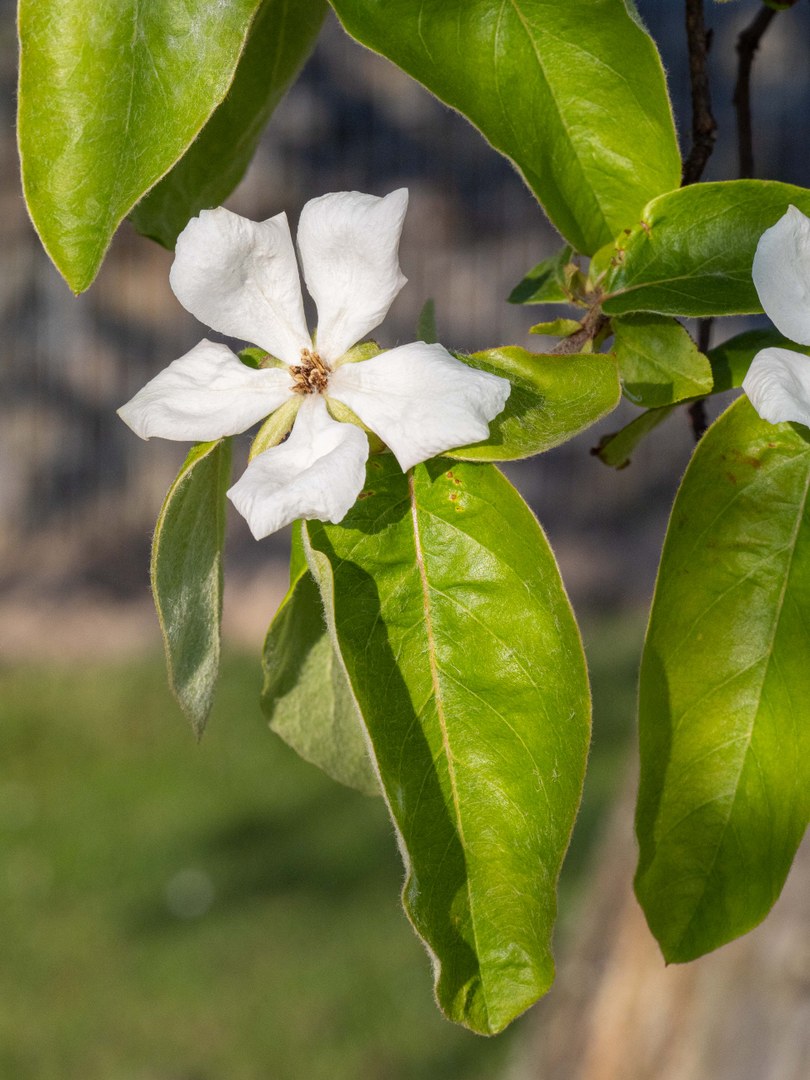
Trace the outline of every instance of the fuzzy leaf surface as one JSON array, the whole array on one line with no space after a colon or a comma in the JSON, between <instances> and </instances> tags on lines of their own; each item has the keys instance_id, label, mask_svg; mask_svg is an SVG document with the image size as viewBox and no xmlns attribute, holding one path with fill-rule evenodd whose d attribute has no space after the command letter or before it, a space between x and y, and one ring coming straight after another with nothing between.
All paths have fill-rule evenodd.
<instances>
[{"instance_id":1,"label":"fuzzy leaf surface","mask_svg":"<svg viewBox=\"0 0 810 1080\"><path fill-rule=\"evenodd\" d=\"M689 961L745 933L761 921L777 899L808 820L810 733L805 705L810 693L810 620L810 519L807 514L810 485L810 446L807 429L785 424L773 426L761 421L745 397L740 399L703 435L675 501L661 562L640 676L641 776L636 825L640 849L635 891L667 961Z\"/></svg>"},{"instance_id":2,"label":"fuzzy leaf surface","mask_svg":"<svg viewBox=\"0 0 810 1080\"><path fill-rule=\"evenodd\" d=\"M202 0L119 0L115 3L99 3L94 0L19 0L19 29L21 46L18 127L24 193L29 211L46 250L75 293L85 290L95 277L116 228L135 203L179 160L228 91L253 18L262 0L235 0L215 4Z\"/></svg>"},{"instance_id":3,"label":"fuzzy leaf surface","mask_svg":"<svg viewBox=\"0 0 810 1080\"><path fill-rule=\"evenodd\" d=\"M654 44L622 0L410 0L330 0L344 26L358 41L387 57L472 122L493 146L513 161L561 234L574 249L589 255L614 238L622 228L635 223L648 200L679 185L680 159L662 65Z\"/></svg>"},{"instance_id":4,"label":"fuzzy leaf surface","mask_svg":"<svg viewBox=\"0 0 810 1080\"><path fill-rule=\"evenodd\" d=\"M547 355L535 354L516 346L507 346L470 355L458 354L465 363L508 379L513 386L505 408L489 425L488 440L449 452L446 456L463 460L494 461L514 460L540 453L567 441L613 410L620 399L621 391L616 364L610 356L602 354Z\"/></svg>"},{"instance_id":5,"label":"fuzzy leaf surface","mask_svg":"<svg viewBox=\"0 0 810 1080\"><path fill-rule=\"evenodd\" d=\"M172 250L178 235L190 219L202 209L220 205L239 183L254 153L263 130L275 108L298 74L313 47L327 9L326 0L263 0L252 25L230 89L194 142L171 170L135 207L130 216L137 230Z\"/></svg>"},{"instance_id":6,"label":"fuzzy leaf surface","mask_svg":"<svg viewBox=\"0 0 810 1080\"><path fill-rule=\"evenodd\" d=\"M735 180L691 185L656 198L644 210L641 222L620 238L602 285L605 295L603 310L608 314L648 311L663 314L699 317L762 312L750 272L759 237L783 215L790 204L810 214L810 190L775 181Z\"/></svg>"},{"instance_id":7,"label":"fuzzy leaf surface","mask_svg":"<svg viewBox=\"0 0 810 1080\"><path fill-rule=\"evenodd\" d=\"M219 668L223 578L222 564L225 528L225 493L230 482L231 450L230 438L193 446L167 494L157 522L152 549L151 570L152 591L163 636L170 687L197 736L201 737L212 704Z\"/></svg>"},{"instance_id":8,"label":"fuzzy leaf surface","mask_svg":"<svg viewBox=\"0 0 810 1080\"><path fill-rule=\"evenodd\" d=\"M579 634L552 553L536 520L514 489L494 467L438 459L403 476L391 455L379 455L369 461L366 494L339 526L307 521L304 535L308 562L324 598L327 620L363 717L407 869L402 901L415 929L432 954L438 1003L449 1018L485 1034L498 1032L549 988L554 974L550 943L556 908L556 883L579 802L589 739L589 689Z\"/></svg>"}]
</instances>

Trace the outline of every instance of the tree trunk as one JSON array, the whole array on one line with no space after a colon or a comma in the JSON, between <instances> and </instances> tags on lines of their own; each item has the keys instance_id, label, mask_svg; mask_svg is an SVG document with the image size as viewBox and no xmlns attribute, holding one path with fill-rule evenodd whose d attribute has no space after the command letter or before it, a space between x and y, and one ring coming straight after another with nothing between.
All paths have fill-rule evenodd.
<instances>
[{"instance_id":1,"label":"tree trunk","mask_svg":"<svg viewBox=\"0 0 810 1080\"><path fill-rule=\"evenodd\" d=\"M804 841L781 897L764 923L748 935L693 963L666 967L631 890L636 854L632 828L634 782L627 787L598 852L598 864L574 932L558 951L558 981L551 993L533 1012L526 1046L510 1080L808 1080L810 1069L810 843Z\"/></svg>"}]
</instances>

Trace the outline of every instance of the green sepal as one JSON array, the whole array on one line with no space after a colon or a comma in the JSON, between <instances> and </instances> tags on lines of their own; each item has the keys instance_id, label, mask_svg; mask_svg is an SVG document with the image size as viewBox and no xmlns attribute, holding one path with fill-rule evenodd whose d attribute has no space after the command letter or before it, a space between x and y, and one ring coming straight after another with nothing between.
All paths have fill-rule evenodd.
<instances>
[{"instance_id":1,"label":"green sepal","mask_svg":"<svg viewBox=\"0 0 810 1080\"><path fill-rule=\"evenodd\" d=\"M471 354L458 354L458 358L471 366L493 373L509 380L512 388L504 410L490 422L488 440L448 452L446 456L464 460L495 461L513 460L540 453L569 440L615 408L620 398L620 387L616 365L611 357L605 354L545 355L531 353L515 345Z\"/></svg>"},{"instance_id":2,"label":"green sepal","mask_svg":"<svg viewBox=\"0 0 810 1080\"><path fill-rule=\"evenodd\" d=\"M362 362L378 355L384 351L377 342L370 340L356 344L340 357L337 367L347 363L353 363Z\"/></svg>"},{"instance_id":3,"label":"green sepal","mask_svg":"<svg viewBox=\"0 0 810 1080\"><path fill-rule=\"evenodd\" d=\"M641 668L639 709L641 772L636 824L640 852L635 891L667 961L692 960L757 926L777 899L808 820L810 785L810 731L803 703L810 699L810 627L806 614L810 605L810 432L799 425L765 423L743 396L702 437L676 497L664 547Z\"/></svg>"},{"instance_id":4,"label":"green sepal","mask_svg":"<svg viewBox=\"0 0 810 1080\"><path fill-rule=\"evenodd\" d=\"M250 462L259 454L281 443L287 436L292 428L303 398L300 394L294 394L267 418L259 429L251 445L249 457Z\"/></svg>"},{"instance_id":5,"label":"green sepal","mask_svg":"<svg viewBox=\"0 0 810 1080\"><path fill-rule=\"evenodd\" d=\"M709 393L713 386L712 368L706 356L700 352L685 328L675 319L648 314L621 316L613 320L614 341L612 350L617 360L625 396L636 405L656 408Z\"/></svg>"},{"instance_id":6,"label":"green sepal","mask_svg":"<svg viewBox=\"0 0 810 1080\"><path fill-rule=\"evenodd\" d=\"M405 475L387 454L369 461L365 496L338 525L306 521L303 536L308 564L322 594L327 623L363 718L406 867L403 905L433 959L438 1003L448 1017L482 1033L496 1033L547 990L554 975L550 944L556 909L556 882L579 801L589 738L589 693L580 637L552 554L537 522L518 494L493 466L434 460Z\"/></svg>"},{"instance_id":7,"label":"green sepal","mask_svg":"<svg viewBox=\"0 0 810 1080\"><path fill-rule=\"evenodd\" d=\"M272 730L304 759L317 766L334 779L369 795L379 795L380 787L371 763L358 711L343 669L327 632L320 593L307 567L301 543L301 525L299 521L294 527L289 589L268 630L263 651L263 681L261 704Z\"/></svg>"},{"instance_id":8,"label":"green sepal","mask_svg":"<svg viewBox=\"0 0 810 1080\"><path fill-rule=\"evenodd\" d=\"M155 529L151 561L151 587L164 642L170 687L198 738L202 735L212 705L219 668L223 578L226 491L230 481L231 461L231 439L198 444L192 448L165 498Z\"/></svg>"},{"instance_id":9,"label":"green sepal","mask_svg":"<svg viewBox=\"0 0 810 1080\"><path fill-rule=\"evenodd\" d=\"M238 356L241 361L247 366L257 370L265 368L283 368L288 366L284 362L268 353L266 351L254 346L249 346L239 351Z\"/></svg>"},{"instance_id":10,"label":"green sepal","mask_svg":"<svg viewBox=\"0 0 810 1080\"><path fill-rule=\"evenodd\" d=\"M219 206L235 188L243 176L271 114L298 74L314 45L327 10L326 0L262 0L252 24L228 93L210 117L197 138L174 166L132 210L130 217L136 230L173 250L178 235L192 217L202 209Z\"/></svg>"}]
</instances>

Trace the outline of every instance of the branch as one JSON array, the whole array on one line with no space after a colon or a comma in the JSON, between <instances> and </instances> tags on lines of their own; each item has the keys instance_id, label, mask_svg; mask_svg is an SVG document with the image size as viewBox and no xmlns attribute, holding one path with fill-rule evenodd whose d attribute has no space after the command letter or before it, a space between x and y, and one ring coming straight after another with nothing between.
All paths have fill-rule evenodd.
<instances>
[{"instance_id":1,"label":"branch","mask_svg":"<svg viewBox=\"0 0 810 1080\"><path fill-rule=\"evenodd\" d=\"M738 57L738 71L733 100L737 116L739 174L740 178L752 178L754 174L753 140L750 90L751 75L754 58L764 34L777 13L776 9L763 6L753 20L739 35L736 46ZM787 6L793 6L797 0L783 0Z\"/></svg>"},{"instance_id":2,"label":"branch","mask_svg":"<svg viewBox=\"0 0 810 1080\"><path fill-rule=\"evenodd\" d=\"M708 420L705 397L702 397L691 403L688 408L688 414L695 442L699 442L708 427ZM699 320L698 327L698 349L705 355L709 351L713 318L709 317Z\"/></svg>"},{"instance_id":3,"label":"branch","mask_svg":"<svg viewBox=\"0 0 810 1080\"><path fill-rule=\"evenodd\" d=\"M714 147L717 125L711 110L711 105L707 59L712 36L705 26L703 0L686 0L686 27L688 48L692 105L692 147L683 165L682 186L698 182Z\"/></svg>"},{"instance_id":4,"label":"branch","mask_svg":"<svg viewBox=\"0 0 810 1080\"><path fill-rule=\"evenodd\" d=\"M581 323L580 329L563 339L554 347L550 350L549 355L566 355L580 353L587 343L593 341L609 325L609 318L600 311L597 305L593 305Z\"/></svg>"}]
</instances>

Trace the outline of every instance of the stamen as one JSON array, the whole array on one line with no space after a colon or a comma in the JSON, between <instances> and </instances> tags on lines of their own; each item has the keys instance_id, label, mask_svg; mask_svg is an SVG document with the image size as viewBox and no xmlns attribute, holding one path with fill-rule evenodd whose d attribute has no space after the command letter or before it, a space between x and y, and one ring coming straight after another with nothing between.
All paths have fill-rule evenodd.
<instances>
[{"instance_id":1,"label":"stamen","mask_svg":"<svg viewBox=\"0 0 810 1080\"><path fill-rule=\"evenodd\" d=\"M317 352L305 348L301 350L301 364L290 366L290 372L294 380L291 390L302 395L324 392L328 384L330 369Z\"/></svg>"}]
</instances>

